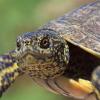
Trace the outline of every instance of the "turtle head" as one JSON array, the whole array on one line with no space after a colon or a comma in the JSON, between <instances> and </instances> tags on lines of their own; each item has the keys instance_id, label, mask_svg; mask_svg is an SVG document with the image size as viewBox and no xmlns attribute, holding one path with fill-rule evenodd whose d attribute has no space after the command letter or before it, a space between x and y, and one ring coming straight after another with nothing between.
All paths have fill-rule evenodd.
<instances>
[{"instance_id":1,"label":"turtle head","mask_svg":"<svg viewBox=\"0 0 100 100\"><path fill-rule=\"evenodd\" d=\"M25 70L30 76L40 78L46 79L49 78L53 78L62 75L66 69L68 63L69 57L69 52L67 44L65 40L60 37L57 33L51 30L39 30L35 32L31 32L25 33L17 38L17 49L16 47L17 57L18 63L20 67L25 68Z\"/></svg>"}]
</instances>

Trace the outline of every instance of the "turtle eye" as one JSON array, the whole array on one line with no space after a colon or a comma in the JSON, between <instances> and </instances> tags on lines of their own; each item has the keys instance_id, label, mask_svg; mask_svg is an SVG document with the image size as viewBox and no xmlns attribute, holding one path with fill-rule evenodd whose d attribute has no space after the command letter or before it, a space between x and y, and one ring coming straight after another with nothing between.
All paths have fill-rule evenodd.
<instances>
[{"instance_id":1,"label":"turtle eye","mask_svg":"<svg viewBox=\"0 0 100 100\"><path fill-rule=\"evenodd\" d=\"M40 42L40 46L41 48L45 49L49 48L50 44L49 38L47 37L43 38Z\"/></svg>"}]
</instances>

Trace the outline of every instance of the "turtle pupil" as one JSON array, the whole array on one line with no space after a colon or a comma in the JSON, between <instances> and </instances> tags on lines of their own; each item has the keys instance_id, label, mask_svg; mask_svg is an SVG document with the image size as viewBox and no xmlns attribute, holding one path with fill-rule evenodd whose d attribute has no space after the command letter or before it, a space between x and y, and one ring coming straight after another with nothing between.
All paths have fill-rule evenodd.
<instances>
[{"instance_id":1,"label":"turtle pupil","mask_svg":"<svg viewBox=\"0 0 100 100\"><path fill-rule=\"evenodd\" d=\"M50 43L48 38L46 37L47 38L43 38L40 43L40 47L44 49L50 48L49 47Z\"/></svg>"}]
</instances>

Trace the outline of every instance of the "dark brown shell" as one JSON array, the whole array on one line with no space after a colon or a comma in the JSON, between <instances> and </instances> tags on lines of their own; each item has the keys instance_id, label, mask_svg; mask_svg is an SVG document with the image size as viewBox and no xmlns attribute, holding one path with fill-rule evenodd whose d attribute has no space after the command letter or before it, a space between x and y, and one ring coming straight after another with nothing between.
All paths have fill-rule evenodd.
<instances>
[{"instance_id":1,"label":"dark brown shell","mask_svg":"<svg viewBox=\"0 0 100 100\"><path fill-rule=\"evenodd\" d=\"M80 47L90 53L100 58L100 1L95 1L97 2L94 2L90 4L80 7L80 8L73 11L69 13L68 13L61 17L55 20L51 21L43 27L41 28L45 29L50 29L56 31L58 34L59 35L69 42L71 42L71 43Z\"/></svg>"},{"instance_id":2,"label":"dark brown shell","mask_svg":"<svg viewBox=\"0 0 100 100\"><path fill-rule=\"evenodd\" d=\"M93 71L96 66L97 68L97 65L100 65L100 1L97 1L90 4L85 5L73 11L68 13L61 17L51 21L42 27L41 26L40 30L44 29L47 30L51 30L55 31L58 35L65 39L68 43L69 49L71 52L70 60L69 65L68 65L70 69L67 69L64 75L61 76L61 77L50 80L51 79L45 80L41 80L35 79L36 82L49 90L55 92L53 93L63 94L63 95L75 98L87 100L97 100L95 94L96 96L95 90L90 78ZM72 49L74 48L70 48L70 46L75 47L73 51ZM88 54L91 53L92 55ZM87 98L90 97L90 99ZM92 94L94 95L89 95ZM73 56L74 54L74 58ZM95 56L97 57L94 57ZM73 58L75 59L72 59ZM94 97L91 97L92 96ZM99 96L98 97L99 99Z\"/></svg>"}]
</instances>

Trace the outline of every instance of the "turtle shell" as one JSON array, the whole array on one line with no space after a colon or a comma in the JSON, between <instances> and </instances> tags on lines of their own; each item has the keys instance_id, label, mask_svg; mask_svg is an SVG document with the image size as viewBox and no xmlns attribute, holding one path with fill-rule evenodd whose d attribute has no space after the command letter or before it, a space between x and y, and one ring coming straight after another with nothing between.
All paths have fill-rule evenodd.
<instances>
[{"instance_id":1,"label":"turtle shell","mask_svg":"<svg viewBox=\"0 0 100 100\"><path fill-rule=\"evenodd\" d=\"M99 65L100 65L100 1L97 1L90 4L85 5L73 11L68 13L61 17L51 21L42 27L39 28L41 29L52 30L54 31L68 42L70 47L69 50L71 50L72 56L70 59L71 59L73 63L69 65L71 69L72 70L66 70L65 74L63 75L61 79L59 78L54 82L48 82L50 88L50 86L57 89L56 90L60 93L64 95L70 95L77 98L83 98L87 95L85 94L92 94L90 93L94 92L94 87L91 82L91 78L90 77L94 69ZM72 72L72 74L69 74L68 76L68 72ZM74 57L76 59L73 59L73 55ZM74 70L76 72L73 74ZM62 93L61 91L62 89L63 91ZM74 81L77 80L78 78L78 81ZM80 78L83 78L81 80ZM83 79L85 79L87 80L83 80ZM75 77L73 76L76 75ZM72 44L72 48L71 46ZM75 60L75 64L74 62ZM70 61L69 63L71 63ZM79 72L79 76L78 74ZM82 62L84 63L81 63ZM87 81L88 80L90 81ZM87 86L84 86L85 85ZM59 89L60 87L60 90ZM69 94L66 94L67 93Z\"/></svg>"},{"instance_id":2,"label":"turtle shell","mask_svg":"<svg viewBox=\"0 0 100 100\"><path fill-rule=\"evenodd\" d=\"M77 46L78 46L88 52L94 55L99 58L100 58L100 1L96 1L96 2L83 6L69 13L68 13L61 17L56 19L56 20L51 21L43 27L41 28L45 29L48 29L56 31L59 35L69 42Z\"/></svg>"}]
</instances>

